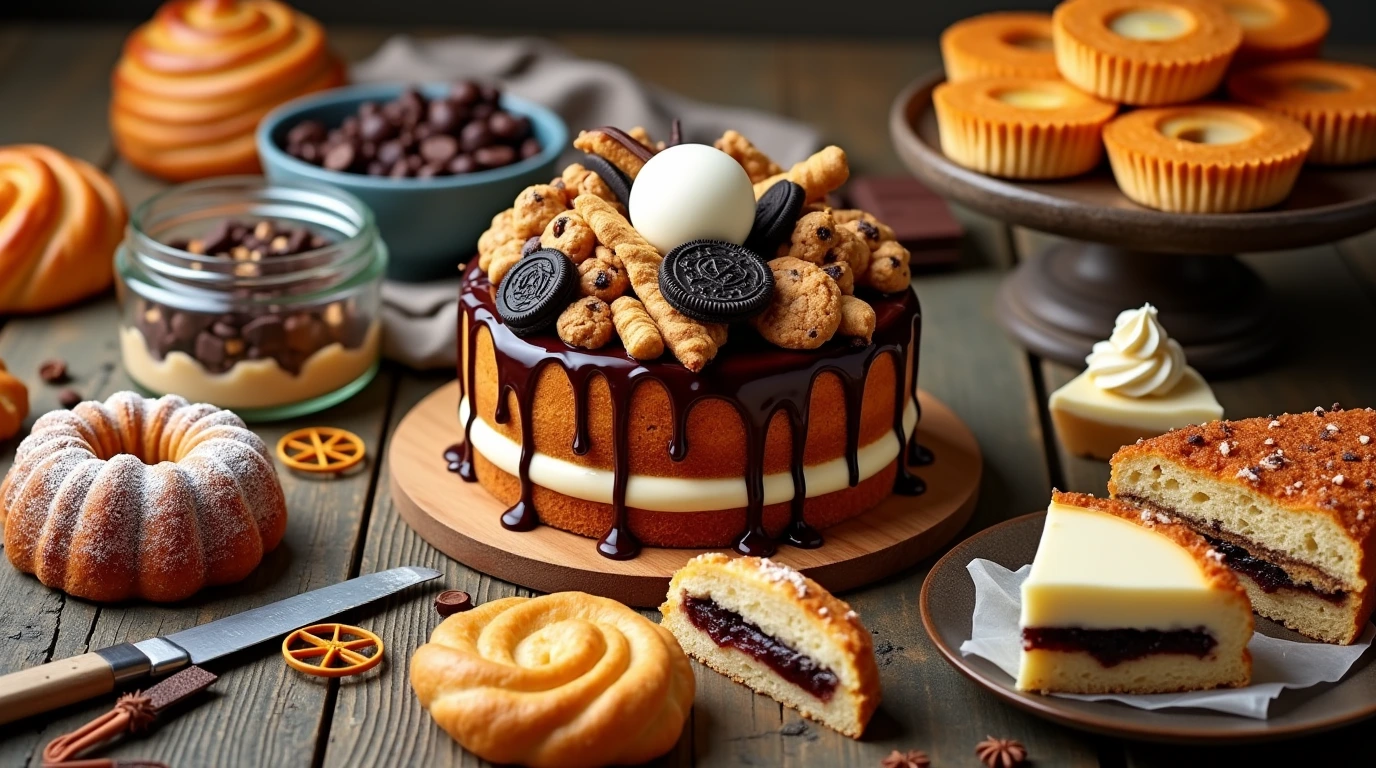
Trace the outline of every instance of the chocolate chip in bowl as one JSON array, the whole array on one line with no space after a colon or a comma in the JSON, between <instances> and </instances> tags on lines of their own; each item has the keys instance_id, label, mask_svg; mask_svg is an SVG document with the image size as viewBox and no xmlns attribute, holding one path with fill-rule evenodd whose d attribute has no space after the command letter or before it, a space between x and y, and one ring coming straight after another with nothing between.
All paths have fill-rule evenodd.
<instances>
[{"instance_id":1,"label":"chocolate chip in bowl","mask_svg":"<svg viewBox=\"0 0 1376 768\"><path fill-rule=\"evenodd\" d=\"M303 119L288 128L282 149L295 158L330 170L393 178L431 178L503 167L541 153L542 145L527 117L502 109L500 89L464 80L453 85L448 92L430 99L413 87L406 88L397 97L382 104L372 100L360 102L354 114L346 116L334 128L317 119Z\"/></svg>"},{"instance_id":2,"label":"chocolate chip in bowl","mask_svg":"<svg viewBox=\"0 0 1376 768\"><path fill-rule=\"evenodd\" d=\"M475 253L478 237L503 203L531 184L547 183L558 174L554 164L568 142L568 132L557 113L486 84L462 82L409 85L352 85L297 99L273 111L262 120L256 139L265 174L276 182L306 181L331 185L355 196L371 209L389 252L388 278L413 282L452 276L455 266Z\"/></svg>"}]
</instances>

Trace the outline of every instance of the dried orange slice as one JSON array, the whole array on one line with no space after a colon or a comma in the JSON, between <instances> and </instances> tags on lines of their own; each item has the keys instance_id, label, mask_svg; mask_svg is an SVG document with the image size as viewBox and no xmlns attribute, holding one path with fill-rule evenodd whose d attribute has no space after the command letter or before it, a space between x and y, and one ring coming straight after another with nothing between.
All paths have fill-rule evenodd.
<instances>
[{"instance_id":1,"label":"dried orange slice","mask_svg":"<svg viewBox=\"0 0 1376 768\"><path fill-rule=\"evenodd\" d=\"M277 443L277 457L289 468L305 472L336 473L352 468L364 459L367 450L361 438L346 430L330 427L308 427L288 433Z\"/></svg>"},{"instance_id":2,"label":"dried orange slice","mask_svg":"<svg viewBox=\"0 0 1376 768\"><path fill-rule=\"evenodd\" d=\"M349 676L368 671L380 663L384 653L384 642L374 633L357 627L334 623L325 623L294 630L283 640L282 653L287 664L293 668L310 675L329 677Z\"/></svg>"}]
</instances>

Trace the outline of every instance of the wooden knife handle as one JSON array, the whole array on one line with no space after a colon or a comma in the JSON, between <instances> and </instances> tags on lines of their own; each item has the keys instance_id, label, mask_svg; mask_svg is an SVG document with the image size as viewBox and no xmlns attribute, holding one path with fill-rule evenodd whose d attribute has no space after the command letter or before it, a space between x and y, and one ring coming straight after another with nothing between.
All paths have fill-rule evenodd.
<instances>
[{"instance_id":1,"label":"wooden knife handle","mask_svg":"<svg viewBox=\"0 0 1376 768\"><path fill-rule=\"evenodd\" d=\"M115 675L110 663L99 654L92 652L13 673L0 677L0 724L8 723L114 691Z\"/></svg>"}]
</instances>

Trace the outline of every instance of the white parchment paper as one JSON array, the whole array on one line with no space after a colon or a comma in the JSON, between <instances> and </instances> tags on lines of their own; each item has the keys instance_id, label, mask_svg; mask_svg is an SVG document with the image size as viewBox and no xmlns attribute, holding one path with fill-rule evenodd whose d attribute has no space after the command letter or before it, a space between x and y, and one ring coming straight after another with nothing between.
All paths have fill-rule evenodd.
<instances>
[{"instance_id":1,"label":"white parchment paper","mask_svg":"<svg viewBox=\"0 0 1376 768\"><path fill-rule=\"evenodd\" d=\"M1052 694L1061 697L1088 701L1117 701L1134 707L1151 710L1173 707L1189 707L1213 710L1265 720L1271 702L1286 688L1305 688L1319 683L1339 681L1370 646L1376 629L1369 623L1359 643L1349 646L1297 642L1272 638L1256 632L1248 646L1253 658L1252 684L1244 688L1181 693L1140 695L1112 695ZM966 567L977 589L971 639L961 644L960 653L985 658L1014 678L1017 674L1021 641L1019 623L1021 604L1021 585L1032 568L1028 564L1015 572L984 559L975 559Z\"/></svg>"}]
</instances>

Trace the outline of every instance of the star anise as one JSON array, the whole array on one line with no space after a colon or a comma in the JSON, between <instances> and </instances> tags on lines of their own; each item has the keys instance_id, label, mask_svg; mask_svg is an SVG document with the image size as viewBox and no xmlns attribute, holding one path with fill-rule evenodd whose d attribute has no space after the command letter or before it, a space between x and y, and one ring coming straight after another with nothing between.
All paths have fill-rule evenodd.
<instances>
[{"instance_id":1,"label":"star anise","mask_svg":"<svg viewBox=\"0 0 1376 768\"><path fill-rule=\"evenodd\" d=\"M990 736L977 745L975 750L978 758L989 768L1014 768L1024 763L1027 758L1027 750L1019 741L1008 739L997 739Z\"/></svg>"},{"instance_id":2,"label":"star anise","mask_svg":"<svg viewBox=\"0 0 1376 768\"><path fill-rule=\"evenodd\" d=\"M893 751L879 763L882 768L930 768L931 762L927 754L919 750L912 750L905 752Z\"/></svg>"}]
</instances>

